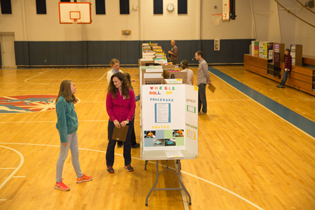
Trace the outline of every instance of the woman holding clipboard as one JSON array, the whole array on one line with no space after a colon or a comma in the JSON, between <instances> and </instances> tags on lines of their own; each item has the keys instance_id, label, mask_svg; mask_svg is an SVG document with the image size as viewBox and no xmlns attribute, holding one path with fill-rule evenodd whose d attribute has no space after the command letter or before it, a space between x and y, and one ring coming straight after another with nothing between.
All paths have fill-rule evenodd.
<instances>
[{"instance_id":1,"label":"woman holding clipboard","mask_svg":"<svg viewBox=\"0 0 315 210\"><path fill-rule=\"evenodd\" d=\"M127 171L131 172L134 170L131 166L131 136L134 124L133 118L136 106L135 101L135 96L133 91L130 87L126 77L120 72L119 72L112 75L108 88L106 103L107 112L109 116L108 127L108 138L109 140L106 155L107 172L114 173L113 165L114 163L114 152L116 141L112 139L114 129L122 129L129 125L128 130L124 144L123 154L125 161L125 167L124 167Z\"/></svg>"}]
</instances>

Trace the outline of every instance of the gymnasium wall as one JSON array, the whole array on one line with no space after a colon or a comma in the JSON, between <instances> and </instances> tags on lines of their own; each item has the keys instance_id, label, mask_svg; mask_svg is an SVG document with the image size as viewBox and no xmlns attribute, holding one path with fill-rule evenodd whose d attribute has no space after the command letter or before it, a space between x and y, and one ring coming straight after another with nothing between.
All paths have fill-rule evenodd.
<instances>
[{"instance_id":1,"label":"gymnasium wall","mask_svg":"<svg viewBox=\"0 0 315 210\"><path fill-rule=\"evenodd\" d=\"M187 59L191 64L196 50L203 50L208 63L243 63L243 54L249 52L249 45L252 38L252 25L249 0L237 1L236 10L237 18L233 21L222 23L218 26L214 26L211 14L221 12L222 5L221 0L188 0L188 15L177 15L177 0L163 1L163 15L153 15L153 0L130 0L130 15L119 15L119 1L106 0L106 15L95 15L95 1L92 0L92 24L77 25L59 24L58 0L46 0L47 10L47 15L37 15L35 1L11 1L13 15L0 15L0 32L15 32L15 48L17 65L101 65L108 64L112 57L116 57L124 64L136 64L141 56L141 43L149 41L156 41L167 51L171 48L170 40L175 39L180 51L179 60ZM214 38L221 39L221 50L214 52L213 42ZM170 13L165 9L168 3L173 3L175 7L174 11ZM121 35L121 30L131 30L131 35L127 36ZM214 9L215 4L218 8Z\"/></svg>"},{"instance_id":2,"label":"gymnasium wall","mask_svg":"<svg viewBox=\"0 0 315 210\"><path fill-rule=\"evenodd\" d=\"M290 14L273 0L267 0L263 1L259 0L251 0L253 6L252 12L253 10L254 33L253 38L260 41L280 42L285 44L285 48L290 48L291 44L303 44L303 55L310 55L315 56L315 41L314 37L315 32L315 28L303 22L297 18ZM302 6L296 2L298 1L278 0L283 6L301 18L314 25L315 25L315 14L301 7ZM315 8L310 9L315 12ZM303 4L306 2L302 2Z\"/></svg>"},{"instance_id":3,"label":"gymnasium wall","mask_svg":"<svg viewBox=\"0 0 315 210\"><path fill-rule=\"evenodd\" d=\"M299 20L296 21L295 40L296 44L302 44L303 46L303 54L315 56L315 28ZM310 12L305 9L301 9L297 14L298 16L312 24L315 25L315 14ZM314 13L315 11L315 7L311 9Z\"/></svg>"},{"instance_id":4,"label":"gymnasium wall","mask_svg":"<svg viewBox=\"0 0 315 210\"><path fill-rule=\"evenodd\" d=\"M249 39L253 38L252 32L253 28L251 8L250 0L236 1L236 15L237 15L236 19L228 22L220 22L219 26L214 25L212 18L212 14L222 13L222 0L210 0L212 1L205 0L201 0L201 39L205 40L222 39ZM217 9L214 9L214 6L217 6Z\"/></svg>"},{"instance_id":5,"label":"gymnasium wall","mask_svg":"<svg viewBox=\"0 0 315 210\"><path fill-rule=\"evenodd\" d=\"M285 10L282 7L278 6L280 26L281 32L281 42L284 43L286 48L290 48L290 44L303 44L303 55L311 55L315 56L315 28L307 24L290 14ZM281 4L299 17L311 24L315 25L315 14L302 7L297 1L278 0ZM307 1L299 1L303 4ZM315 12L315 8L311 8L312 11ZM277 4L274 1L273 4Z\"/></svg>"}]
</instances>

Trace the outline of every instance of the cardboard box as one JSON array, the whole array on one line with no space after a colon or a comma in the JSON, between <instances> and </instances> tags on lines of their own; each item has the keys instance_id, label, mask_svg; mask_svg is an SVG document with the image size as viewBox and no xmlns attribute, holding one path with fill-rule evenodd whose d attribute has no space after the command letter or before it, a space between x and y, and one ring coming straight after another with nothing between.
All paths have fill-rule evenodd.
<instances>
[{"instance_id":1,"label":"cardboard box","mask_svg":"<svg viewBox=\"0 0 315 210\"><path fill-rule=\"evenodd\" d=\"M187 79L187 72L170 72L170 79L182 79L183 83L182 81L183 84L188 84Z\"/></svg>"},{"instance_id":2,"label":"cardboard box","mask_svg":"<svg viewBox=\"0 0 315 210\"><path fill-rule=\"evenodd\" d=\"M153 58L152 60L141 61L141 59L138 59L138 62L139 66L145 66L147 62L148 63L154 63L154 62Z\"/></svg>"},{"instance_id":3,"label":"cardboard box","mask_svg":"<svg viewBox=\"0 0 315 210\"><path fill-rule=\"evenodd\" d=\"M164 84L164 78L144 78L143 81L143 85L154 84Z\"/></svg>"},{"instance_id":4,"label":"cardboard box","mask_svg":"<svg viewBox=\"0 0 315 210\"><path fill-rule=\"evenodd\" d=\"M149 79L154 79L156 80L163 79L163 83L156 83L159 84L164 84L164 79L162 75L164 73L161 70L163 69L160 69L160 71L159 73L159 69L155 69L149 70L148 71L145 69L142 70L142 76L141 74L142 80L142 85L146 84L145 81L145 80L150 82L152 80L146 80ZM146 74L160 74L161 76L161 78L144 78L145 73ZM155 70L157 71L154 71Z\"/></svg>"},{"instance_id":5,"label":"cardboard box","mask_svg":"<svg viewBox=\"0 0 315 210\"><path fill-rule=\"evenodd\" d=\"M164 79L164 83L167 84L183 84L183 80L181 79Z\"/></svg>"},{"instance_id":6,"label":"cardboard box","mask_svg":"<svg viewBox=\"0 0 315 210\"><path fill-rule=\"evenodd\" d=\"M174 71L175 68L179 68L179 65L162 65L163 70L164 69L169 70L173 69Z\"/></svg>"}]
</instances>

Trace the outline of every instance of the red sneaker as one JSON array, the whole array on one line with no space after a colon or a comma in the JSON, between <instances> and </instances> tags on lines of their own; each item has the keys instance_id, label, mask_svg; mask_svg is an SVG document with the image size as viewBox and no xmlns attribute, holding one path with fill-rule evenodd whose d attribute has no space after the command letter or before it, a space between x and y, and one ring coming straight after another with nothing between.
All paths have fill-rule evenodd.
<instances>
[{"instance_id":1,"label":"red sneaker","mask_svg":"<svg viewBox=\"0 0 315 210\"><path fill-rule=\"evenodd\" d=\"M61 181L62 182L56 183L54 188L62 191L68 191L71 189L67 186Z\"/></svg>"},{"instance_id":2,"label":"red sneaker","mask_svg":"<svg viewBox=\"0 0 315 210\"><path fill-rule=\"evenodd\" d=\"M128 172L133 172L134 170L132 166L130 165L128 165L124 167Z\"/></svg>"},{"instance_id":3,"label":"red sneaker","mask_svg":"<svg viewBox=\"0 0 315 210\"><path fill-rule=\"evenodd\" d=\"M75 182L80 183L90 181L92 180L92 176L86 176L84 173L83 176L81 178L77 178L77 181Z\"/></svg>"}]
</instances>

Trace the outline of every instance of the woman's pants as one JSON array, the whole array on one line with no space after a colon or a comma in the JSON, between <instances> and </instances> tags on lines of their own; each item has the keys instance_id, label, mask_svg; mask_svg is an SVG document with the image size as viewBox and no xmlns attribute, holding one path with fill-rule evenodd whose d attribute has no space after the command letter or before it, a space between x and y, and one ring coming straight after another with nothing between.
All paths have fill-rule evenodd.
<instances>
[{"instance_id":1,"label":"woman's pants","mask_svg":"<svg viewBox=\"0 0 315 210\"><path fill-rule=\"evenodd\" d=\"M69 149L71 150L72 164L74 168L74 169L78 179L79 178L83 176L83 173L81 172L79 160L79 152L78 145L77 132L70 134L67 135L67 145L65 146L60 143L60 152L59 157L57 162L56 173L56 182L58 183L62 181L62 175L64 163L67 157Z\"/></svg>"},{"instance_id":2,"label":"woman's pants","mask_svg":"<svg viewBox=\"0 0 315 210\"><path fill-rule=\"evenodd\" d=\"M108 167L111 166L113 166L114 162L114 154L115 146L117 141L116 140L112 140L112 136L113 132L115 126L113 122L109 120L108 123L108 141L109 139L106 155L106 163ZM129 122L128 126L129 126L127 134L126 140L124 143L123 155L125 160L125 166L130 165L131 163L131 136L134 125L134 120L133 120Z\"/></svg>"}]
</instances>

